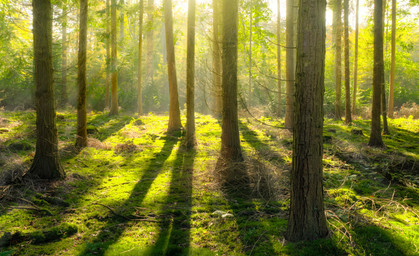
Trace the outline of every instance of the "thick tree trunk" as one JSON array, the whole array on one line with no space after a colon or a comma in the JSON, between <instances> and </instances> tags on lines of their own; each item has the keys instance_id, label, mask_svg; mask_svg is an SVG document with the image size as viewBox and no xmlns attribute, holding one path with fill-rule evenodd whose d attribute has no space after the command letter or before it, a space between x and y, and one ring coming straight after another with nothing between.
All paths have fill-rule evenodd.
<instances>
[{"instance_id":1,"label":"thick tree trunk","mask_svg":"<svg viewBox=\"0 0 419 256\"><path fill-rule=\"evenodd\" d=\"M63 1L63 7L62 12L63 10L62 25L62 54L61 73L62 77L61 94L61 101L60 103L61 107L65 107L68 101L67 90L67 3Z\"/></svg>"},{"instance_id":2,"label":"thick tree trunk","mask_svg":"<svg viewBox=\"0 0 419 256\"><path fill-rule=\"evenodd\" d=\"M341 82L342 78L341 63L342 62L341 55L341 37L342 37L341 33L342 21L341 23L342 15L342 0L335 0L334 3L334 25L335 34L334 32L335 38L335 45L336 49L335 54L335 88L336 92L335 109L335 120L340 120L342 115L341 106Z\"/></svg>"},{"instance_id":3,"label":"thick tree trunk","mask_svg":"<svg viewBox=\"0 0 419 256\"><path fill-rule=\"evenodd\" d=\"M110 95L111 76L110 73L111 69L110 60L110 13L110 3L109 5L110 0L106 0L106 89L105 98L106 96L105 103L105 109L110 107L109 101Z\"/></svg>"},{"instance_id":4,"label":"thick tree trunk","mask_svg":"<svg viewBox=\"0 0 419 256\"><path fill-rule=\"evenodd\" d=\"M88 6L88 0L80 0L80 13L79 36L78 66L78 73L77 82L79 91L78 95L77 116L77 128L76 143L76 147L82 148L87 146L87 128L86 105L86 85L87 81L86 76L86 60L87 38L87 28Z\"/></svg>"},{"instance_id":5,"label":"thick tree trunk","mask_svg":"<svg viewBox=\"0 0 419 256\"><path fill-rule=\"evenodd\" d=\"M396 35L396 0L392 0L392 19L391 40L391 65L390 72L389 93L389 97L388 110L389 118L394 118L394 96L395 74L395 62L396 44L395 46L396 40L395 41Z\"/></svg>"},{"instance_id":6,"label":"thick tree trunk","mask_svg":"<svg viewBox=\"0 0 419 256\"><path fill-rule=\"evenodd\" d=\"M188 11L188 21L187 44L187 92L186 96L187 114L186 131L186 135L185 139L186 147L190 149L194 147L196 143L195 134L195 124L194 101L194 82L195 70L194 66L195 50L195 0L189 0Z\"/></svg>"},{"instance_id":7,"label":"thick tree trunk","mask_svg":"<svg viewBox=\"0 0 419 256\"><path fill-rule=\"evenodd\" d=\"M118 81L117 76L117 46L116 39L117 35L116 20L116 0L111 0L111 86L112 84L111 91L111 104L110 115L117 115L118 113L118 104L117 85Z\"/></svg>"},{"instance_id":8,"label":"thick tree trunk","mask_svg":"<svg viewBox=\"0 0 419 256\"><path fill-rule=\"evenodd\" d=\"M139 13L139 33L138 54L138 72L137 76L138 80L138 90L137 101L138 107L137 105L138 114L141 115L143 114L142 103L142 58L143 30L143 22L144 4L144 0L140 0Z\"/></svg>"},{"instance_id":9,"label":"thick tree trunk","mask_svg":"<svg viewBox=\"0 0 419 256\"><path fill-rule=\"evenodd\" d=\"M153 42L153 24L154 0L148 0L147 9L147 19L146 46L147 50L146 63L146 84L148 85L152 85L153 81Z\"/></svg>"},{"instance_id":10,"label":"thick tree trunk","mask_svg":"<svg viewBox=\"0 0 419 256\"><path fill-rule=\"evenodd\" d=\"M295 50L294 39L294 10L295 0L286 0L287 7L286 28L286 88L286 103L285 124L285 128L292 129L294 125L294 120L293 122L294 114L294 105L295 97L294 93L295 81L295 61L294 55Z\"/></svg>"},{"instance_id":11,"label":"thick tree trunk","mask_svg":"<svg viewBox=\"0 0 419 256\"><path fill-rule=\"evenodd\" d=\"M223 35L222 64L223 69L222 76L223 103L222 120L221 153L221 157L226 163L242 161L242 154L240 144L238 123L237 100L237 62L238 40L238 0L223 0Z\"/></svg>"},{"instance_id":12,"label":"thick tree trunk","mask_svg":"<svg viewBox=\"0 0 419 256\"><path fill-rule=\"evenodd\" d=\"M345 122L346 124L350 124L352 122L351 109L350 85L350 81L349 52L349 0L344 0L344 46L345 56L344 54L345 61L344 59L345 67Z\"/></svg>"},{"instance_id":13,"label":"thick tree trunk","mask_svg":"<svg viewBox=\"0 0 419 256\"><path fill-rule=\"evenodd\" d=\"M326 2L322 0L301 0L299 15L298 40L297 53L295 124L294 128L293 159L291 178L291 202L290 213L286 237L290 241L313 240L328 236L328 231L324 210L323 197L322 169L323 139L322 133L323 127L324 68L325 62L325 10Z\"/></svg>"},{"instance_id":14,"label":"thick tree trunk","mask_svg":"<svg viewBox=\"0 0 419 256\"><path fill-rule=\"evenodd\" d=\"M383 54L383 21L382 17L383 13L383 0L374 0L374 57L373 80L373 86L372 109L371 134L369 141L369 146L378 147L384 147L381 135L380 113L381 101L381 92L383 80L384 67Z\"/></svg>"},{"instance_id":15,"label":"thick tree trunk","mask_svg":"<svg viewBox=\"0 0 419 256\"><path fill-rule=\"evenodd\" d=\"M359 0L356 0L356 9L355 28L355 46L354 61L353 88L352 114L355 114L356 108L356 104L357 86L357 81L358 61L358 46L359 38L358 40L359 34Z\"/></svg>"},{"instance_id":16,"label":"thick tree trunk","mask_svg":"<svg viewBox=\"0 0 419 256\"><path fill-rule=\"evenodd\" d=\"M181 123L178 97L177 78L176 73L175 56L173 36L172 0L164 0L163 9L164 7L165 29L166 40L167 60L168 72L170 101L169 106L169 117L168 132L173 132L178 130L182 127Z\"/></svg>"},{"instance_id":17,"label":"thick tree trunk","mask_svg":"<svg viewBox=\"0 0 419 256\"><path fill-rule=\"evenodd\" d=\"M278 12L277 21L277 76L278 82L277 80L278 94L278 101L277 116L281 118L282 112L282 108L281 101L282 97L281 78L281 56L280 37L281 33L280 22L280 0L277 0L277 14Z\"/></svg>"},{"instance_id":18,"label":"thick tree trunk","mask_svg":"<svg viewBox=\"0 0 419 256\"><path fill-rule=\"evenodd\" d=\"M53 79L52 54L52 10L50 0L33 0L33 29L34 57L35 71L34 76L36 88L35 99L36 111L37 115L36 122L36 132L37 136L35 156L31 167L28 172L29 175L33 175L43 179L53 179L66 177L60 162L58 148L58 140L56 124L56 118L54 98Z\"/></svg>"},{"instance_id":19,"label":"thick tree trunk","mask_svg":"<svg viewBox=\"0 0 419 256\"><path fill-rule=\"evenodd\" d=\"M220 37L220 33L219 29L221 21L220 8L220 4L219 0L213 0L213 60L212 64L213 68L213 81L215 96L215 116L221 117L222 113L222 63L221 56Z\"/></svg>"}]
</instances>

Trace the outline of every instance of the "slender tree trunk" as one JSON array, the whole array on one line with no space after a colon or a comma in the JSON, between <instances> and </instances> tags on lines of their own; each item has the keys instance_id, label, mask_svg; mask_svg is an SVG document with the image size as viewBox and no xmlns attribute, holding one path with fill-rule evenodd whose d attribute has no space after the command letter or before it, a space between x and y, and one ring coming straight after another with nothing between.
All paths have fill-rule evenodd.
<instances>
[{"instance_id":1,"label":"slender tree trunk","mask_svg":"<svg viewBox=\"0 0 419 256\"><path fill-rule=\"evenodd\" d=\"M143 22L144 4L144 0L140 0L139 13L139 31L138 56L138 75L137 73L138 79L138 93L137 98L138 110L138 114L141 115L143 114L142 103L142 58L143 30Z\"/></svg>"},{"instance_id":2,"label":"slender tree trunk","mask_svg":"<svg viewBox=\"0 0 419 256\"><path fill-rule=\"evenodd\" d=\"M106 91L105 98L106 96L105 103L105 109L110 107L110 101L109 103L110 93L111 77L110 73L111 69L110 60L110 32L110 0L106 0Z\"/></svg>"},{"instance_id":3,"label":"slender tree trunk","mask_svg":"<svg viewBox=\"0 0 419 256\"><path fill-rule=\"evenodd\" d=\"M296 101L293 152L293 163L291 177L291 203L289 219L286 237L289 241L313 240L325 237L329 234L324 211L323 196L322 170L323 138L322 134L323 126L324 67L325 63L325 10L326 2L322 0L301 0L299 17L297 56L296 87Z\"/></svg>"},{"instance_id":4,"label":"slender tree trunk","mask_svg":"<svg viewBox=\"0 0 419 256\"><path fill-rule=\"evenodd\" d=\"M146 36L147 46L146 44L147 49L146 64L147 65L146 70L146 84L150 86L153 82L153 29L153 24L154 0L148 0L147 9L148 7L147 14L147 29Z\"/></svg>"},{"instance_id":5,"label":"slender tree trunk","mask_svg":"<svg viewBox=\"0 0 419 256\"><path fill-rule=\"evenodd\" d=\"M388 108L389 118L394 118L394 97L395 75L395 65L396 43L396 0L392 0L392 19L391 40L391 64L390 73L389 94L389 99Z\"/></svg>"},{"instance_id":6,"label":"slender tree trunk","mask_svg":"<svg viewBox=\"0 0 419 256\"><path fill-rule=\"evenodd\" d=\"M76 147L82 148L87 146L87 128L86 105L86 85L87 81L86 76L86 60L87 38L87 28L88 6L88 0L80 0L80 13L79 36L78 66L78 73L77 82L79 91L78 94L77 117L77 128L76 143Z\"/></svg>"},{"instance_id":7,"label":"slender tree trunk","mask_svg":"<svg viewBox=\"0 0 419 256\"><path fill-rule=\"evenodd\" d=\"M186 147L190 149L194 147L196 143L195 134L195 124L194 101L194 82L195 70L194 66L195 50L195 0L189 0L188 11L188 17L187 52L187 93L186 97L187 111L186 136L185 141Z\"/></svg>"},{"instance_id":8,"label":"slender tree trunk","mask_svg":"<svg viewBox=\"0 0 419 256\"><path fill-rule=\"evenodd\" d=\"M28 172L29 175L33 175L43 179L53 179L66 177L60 162L58 148L58 138L57 133L53 81L52 50L52 11L50 0L33 0L33 29L34 57L35 71L34 75L36 90L35 96L36 114L36 135L37 135L35 156L32 164Z\"/></svg>"},{"instance_id":9,"label":"slender tree trunk","mask_svg":"<svg viewBox=\"0 0 419 256\"><path fill-rule=\"evenodd\" d=\"M277 74L278 82L277 80L278 94L278 101L277 116L281 118L282 112L282 108L281 101L282 97L281 78L281 56L280 37L281 33L280 22L280 0L277 0L277 14L278 12L277 21Z\"/></svg>"},{"instance_id":10,"label":"slender tree trunk","mask_svg":"<svg viewBox=\"0 0 419 256\"><path fill-rule=\"evenodd\" d=\"M68 101L67 92L67 4L64 0L63 5L63 15L62 20L63 18L62 31L62 63L61 67L62 71L61 75L62 75L61 97L61 99L60 106L65 107Z\"/></svg>"},{"instance_id":11,"label":"slender tree trunk","mask_svg":"<svg viewBox=\"0 0 419 256\"><path fill-rule=\"evenodd\" d=\"M253 4L251 0L250 13L249 32L249 50L248 54L249 58L248 75L248 96L247 107L250 108L252 104L251 102L252 98L252 44L253 24Z\"/></svg>"},{"instance_id":12,"label":"slender tree trunk","mask_svg":"<svg viewBox=\"0 0 419 256\"><path fill-rule=\"evenodd\" d=\"M286 28L286 81L286 103L285 124L285 128L292 129L294 124L293 117L294 119L294 105L295 97L294 93L295 73L294 50L295 52L294 39L294 8L295 0L286 0L287 7Z\"/></svg>"},{"instance_id":13,"label":"slender tree trunk","mask_svg":"<svg viewBox=\"0 0 419 256\"><path fill-rule=\"evenodd\" d=\"M124 18L125 20L124 16L125 10L124 12L124 7L125 3L124 0L120 0L119 4L120 10L120 39L119 37L120 42L123 42L124 38Z\"/></svg>"},{"instance_id":14,"label":"slender tree trunk","mask_svg":"<svg viewBox=\"0 0 419 256\"><path fill-rule=\"evenodd\" d=\"M354 62L354 66L353 90L352 113L355 114L356 109L356 105L357 85L357 80L358 60L358 49L359 25L359 0L356 0L356 9L355 28L355 45Z\"/></svg>"},{"instance_id":15,"label":"slender tree trunk","mask_svg":"<svg viewBox=\"0 0 419 256\"><path fill-rule=\"evenodd\" d=\"M117 46L116 39L117 35L116 20L116 0L111 0L111 86L112 84L111 91L111 104L110 115L117 115L118 113L118 103L117 86L118 82L117 73Z\"/></svg>"},{"instance_id":16,"label":"slender tree trunk","mask_svg":"<svg viewBox=\"0 0 419 256\"><path fill-rule=\"evenodd\" d=\"M168 132L173 132L178 130L182 128L180 117L180 113L178 97L177 79L176 74L175 56L173 36L173 28L172 5L172 0L164 0L163 9L164 7L165 29L166 41L167 59L168 71L170 103L169 104L169 117Z\"/></svg>"},{"instance_id":17,"label":"slender tree trunk","mask_svg":"<svg viewBox=\"0 0 419 256\"><path fill-rule=\"evenodd\" d=\"M237 99L237 62L238 40L238 0L223 0L223 34L222 65L223 69L222 76L222 87L223 91L222 95L223 99L222 123L221 150L221 157L226 163L242 161L242 154L240 144L238 122Z\"/></svg>"},{"instance_id":18,"label":"slender tree trunk","mask_svg":"<svg viewBox=\"0 0 419 256\"><path fill-rule=\"evenodd\" d=\"M350 124L352 122L351 109L350 85L350 79L349 46L349 0L344 0L344 39L345 63L345 122L346 124Z\"/></svg>"},{"instance_id":19,"label":"slender tree trunk","mask_svg":"<svg viewBox=\"0 0 419 256\"><path fill-rule=\"evenodd\" d=\"M333 16L334 14L335 44L336 49L335 54L335 78L336 82L335 87L336 92L335 111L335 120L340 120L342 115L341 106L341 82L342 78L341 63L342 62L341 57L341 37L342 37L341 33L342 5L342 0L335 0L335 6Z\"/></svg>"},{"instance_id":20,"label":"slender tree trunk","mask_svg":"<svg viewBox=\"0 0 419 256\"><path fill-rule=\"evenodd\" d=\"M212 62L213 68L213 82L215 90L215 116L221 117L222 113L222 62L221 57L220 36L219 28L221 24L220 13L220 4L219 0L213 0L213 64Z\"/></svg>"},{"instance_id":21,"label":"slender tree trunk","mask_svg":"<svg viewBox=\"0 0 419 256\"><path fill-rule=\"evenodd\" d=\"M381 135L380 113L381 99L381 92L383 80L384 67L383 54L383 21L382 17L383 13L383 0L374 0L374 57L373 80L373 86L372 109L371 134L369 141L369 146L378 147L384 147Z\"/></svg>"},{"instance_id":22,"label":"slender tree trunk","mask_svg":"<svg viewBox=\"0 0 419 256\"><path fill-rule=\"evenodd\" d=\"M382 80L381 97L381 112L383 120L383 133L384 135L388 135L390 134L388 126L387 117L387 113L385 87L385 75L383 70L382 76ZM385 25L385 16L386 4L386 0L383 0L383 28ZM386 50L387 48L387 43L386 45ZM384 33L383 36L384 38Z\"/></svg>"}]
</instances>

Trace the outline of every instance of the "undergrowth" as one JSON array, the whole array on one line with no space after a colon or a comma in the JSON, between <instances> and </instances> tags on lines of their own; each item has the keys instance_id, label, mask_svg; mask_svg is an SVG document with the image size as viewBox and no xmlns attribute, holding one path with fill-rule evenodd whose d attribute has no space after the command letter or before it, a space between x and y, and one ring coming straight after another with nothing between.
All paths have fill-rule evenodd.
<instances>
[{"instance_id":1,"label":"undergrowth","mask_svg":"<svg viewBox=\"0 0 419 256\"><path fill-rule=\"evenodd\" d=\"M60 154L67 176L65 180L52 182L19 179L29 167L34 154L35 136L35 114L31 112L0 112L0 255L415 255L419 254L419 191L418 187L419 127L418 120L404 118L389 120L391 135L383 136L387 149L368 148L369 121L357 120L350 126L329 120L325 121L324 167L325 205L331 237L312 242L290 243L284 241L289 205L289 176L292 158L292 134L282 126L282 120L263 117L258 120L244 119L240 120L241 142L245 158L242 166L247 176L243 190L227 189L216 182L216 165L219 154L221 131L219 121L209 116L197 115L196 120L198 145L196 151L187 151L183 146L182 134L166 134L167 116L148 115L140 118L125 115L111 117L102 113L90 113L88 117L89 138L88 147L79 152L74 146L76 114L64 112L57 115Z\"/></svg>"}]
</instances>

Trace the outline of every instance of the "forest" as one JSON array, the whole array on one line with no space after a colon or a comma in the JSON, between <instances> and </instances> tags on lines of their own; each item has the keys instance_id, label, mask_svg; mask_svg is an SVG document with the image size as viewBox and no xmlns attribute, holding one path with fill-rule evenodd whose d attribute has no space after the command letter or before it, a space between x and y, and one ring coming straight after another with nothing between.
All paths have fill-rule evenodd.
<instances>
[{"instance_id":1,"label":"forest","mask_svg":"<svg viewBox=\"0 0 419 256\"><path fill-rule=\"evenodd\" d=\"M0 0L0 255L381 255L419 255L419 0L413 0L32 0Z\"/></svg>"}]
</instances>

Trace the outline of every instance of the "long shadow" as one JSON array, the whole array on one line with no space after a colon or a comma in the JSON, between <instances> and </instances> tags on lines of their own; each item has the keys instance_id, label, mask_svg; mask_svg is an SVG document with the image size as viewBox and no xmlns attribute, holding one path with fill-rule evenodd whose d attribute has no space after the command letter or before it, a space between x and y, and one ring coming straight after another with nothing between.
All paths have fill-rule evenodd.
<instances>
[{"instance_id":1,"label":"long shadow","mask_svg":"<svg viewBox=\"0 0 419 256\"><path fill-rule=\"evenodd\" d=\"M89 120L87 124L88 126L90 125L95 127L99 130L92 136L101 141L107 140L106 139L111 136L118 131L122 129L125 125L129 123L132 118L133 117L127 116L123 116L111 117L106 114L96 115L92 120ZM106 124L110 123L110 125Z\"/></svg>"},{"instance_id":2,"label":"long shadow","mask_svg":"<svg viewBox=\"0 0 419 256\"><path fill-rule=\"evenodd\" d=\"M131 206L140 206L155 179L161 171L165 162L169 157L175 145L178 141L178 137L166 136L164 144L160 152L155 154L149 165L145 170L140 180L133 189L129 198L117 207L120 209L130 208L130 210L124 213L134 213L136 209ZM109 247L119 239L125 229L125 226L119 225L127 222L127 220L119 218L120 219L109 219L108 221L93 241L87 244L84 250L80 255L87 255L91 254L96 255L103 255Z\"/></svg>"},{"instance_id":3,"label":"long shadow","mask_svg":"<svg viewBox=\"0 0 419 256\"><path fill-rule=\"evenodd\" d=\"M192 183L194 159L196 155L196 151L186 151L182 148L178 150L174 164L169 192L166 202L167 211L164 211L159 227L161 231L155 244L150 253L150 255L188 255L189 251L190 237L190 228L192 200ZM171 217L165 216L166 214Z\"/></svg>"}]
</instances>

